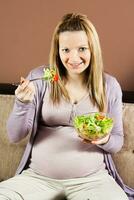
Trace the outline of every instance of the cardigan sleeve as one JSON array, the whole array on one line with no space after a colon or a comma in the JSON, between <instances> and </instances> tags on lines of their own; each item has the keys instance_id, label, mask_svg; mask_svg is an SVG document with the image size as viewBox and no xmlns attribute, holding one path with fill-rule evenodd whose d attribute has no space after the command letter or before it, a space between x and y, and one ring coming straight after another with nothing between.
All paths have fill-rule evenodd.
<instances>
[{"instance_id":1,"label":"cardigan sleeve","mask_svg":"<svg viewBox=\"0 0 134 200\"><path fill-rule=\"evenodd\" d=\"M38 80L34 82L34 84L36 89L36 93L32 102L26 103L24 103L15 98L15 101L12 112L11 112L9 117L7 121L7 130L8 136L10 141L15 143L18 142L27 136L31 131L33 127L34 119L37 112L39 105L40 107L40 102L41 94L43 94L42 90L43 92L42 86L44 86L46 85L43 80ZM30 79L40 77L44 74L43 73L44 66L39 66L31 71L27 77L27 79Z\"/></svg>"},{"instance_id":2,"label":"cardigan sleeve","mask_svg":"<svg viewBox=\"0 0 134 200\"><path fill-rule=\"evenodd\" d=\"M35 113L36 105L35 107L36 98L35 96L33 101L28 103L24 103L20 101L15 97L15 100L12 112L11 112L7 121L7 130L8 136L10 141L14 143L18 142L27 136L31 129L33 124L33 119L35 115ZM32 77L32 73L31 71L27 77L27 79L33 78Z\"/></svg>"},{"instance_id":3,"label":"cardigan sleeve","mask_svg":"<svg viewBox=\"0 0 134 200\"><path fill-rule=\"evenodd\" d=\"M33 118L35 114L35 107L33 103L23 103L16 99L15 100L15 101L13 109L8 119L7 124L7 130L8 136L10 141L14 143L18 142L27 136L30 131L32 127L33 122Z\"/></svg>"},{"instance_id":4,"label":"cardigan sleeve","mask_svg":"<svg viewBox=\"0 0 134 200\"><path fill-rule=\"evenodd\" d=\"M115 78L108 75L108 77L106 83L106 92L108 108L108 114L113 118L114 124L113 128L110 134L110 137L107 143L102 145L97 145L104 150L109 153L115 153L121 150L121 149L123 145L124 137L123 130L122 113L122 93L121 88L118 82Z\"/></svg>"}]
</instances>

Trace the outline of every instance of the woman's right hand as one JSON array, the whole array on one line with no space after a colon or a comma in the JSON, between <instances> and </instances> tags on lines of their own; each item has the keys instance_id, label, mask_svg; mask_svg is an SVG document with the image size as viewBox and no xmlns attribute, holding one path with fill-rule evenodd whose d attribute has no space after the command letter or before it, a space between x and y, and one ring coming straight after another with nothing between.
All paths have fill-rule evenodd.
<instances>
[{"instance_id":1,"label":"woman's right hand","mask_svg":"<svg viewBox=\"0 0 134 200\"><path fill-rule=\"evenodd\" d=\"M20 84L15 91L15 95L17 98L19 100L24 103L32 102L33 99L35 94L35 87L33 83L34 82L31 82L28 80L22 77L21 76Z\"/></svg>"}]
</instances>

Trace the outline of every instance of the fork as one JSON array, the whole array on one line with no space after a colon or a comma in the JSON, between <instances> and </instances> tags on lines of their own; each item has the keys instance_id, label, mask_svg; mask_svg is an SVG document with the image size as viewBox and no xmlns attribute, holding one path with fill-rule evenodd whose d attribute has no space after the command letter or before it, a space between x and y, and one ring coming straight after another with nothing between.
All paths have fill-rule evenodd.
<instances>
[{"instance_id":1,"label":"fork","mask_svg":"<svg viewBox=\"0 0 134 200\"><path fill-rule=\"evenodd\" d=\"M29 79L29 83L30 82L37 80L49 80L49 78L44 79L46 78L43 76L44 77L39 77L31 79ZM45 65L44 67L44 71L48 68L50 70L54 70L53 69L54 68L48 65ZM17 86L21 85L23 82L24 81L21 82L11 83L12 85ZM52 73L52 72L51 71L51 73ZM56 80L57 80L57 79L56 78ZM51 80L50 79L50 81L51 81ZM52 69L51 69L51 68L52 68Z\"/></svg>"},{"instance_id":2,"label":"fork","mask_svg":"<svg viewBox=\"0 0 134 200\"><path fill-rule=\"evenodd\" d=\"M38 80L43 80L43 77L39 77L37 78L29 79L29 83L30 82ZM14 86L18 86L22 84L21 82L18 82L14 83L10 83Z\"/></svg>"}]
</instances>

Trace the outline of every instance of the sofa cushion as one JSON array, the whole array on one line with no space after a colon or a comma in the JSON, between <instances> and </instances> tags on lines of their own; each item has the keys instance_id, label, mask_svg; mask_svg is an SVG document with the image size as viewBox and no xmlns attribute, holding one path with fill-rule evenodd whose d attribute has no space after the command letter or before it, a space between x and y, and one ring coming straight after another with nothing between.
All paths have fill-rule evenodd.
<instances>
[{"instance_id":1,"label":"sofa cushion","mask_svg":"<svg viewBox=\"0 0 134 200\"><path fill-rule=\"evenodd\" d=\"M19 143L17 144L11 144L8 139L7 134L6 127L6 123L13 106L14 100L14 95L0 95L0 181L7 179L10 177L12 177L14 175L21 158L25 148L27 140L27 138Z\"/></svg>"},{"instance_id":2,"label":"sofa cushion","mask_svg":"<svg viewBox=\"0 0 134 200\"><path fill-rule=\"evenodd\" d=\"M123 106L123 117L124 135L124 144L122 150L116 154L113 155L113 158L118 171L120 175L126 184L134 188L134 104L128 103L124 103Z\"/></svg>"}]
</instances>

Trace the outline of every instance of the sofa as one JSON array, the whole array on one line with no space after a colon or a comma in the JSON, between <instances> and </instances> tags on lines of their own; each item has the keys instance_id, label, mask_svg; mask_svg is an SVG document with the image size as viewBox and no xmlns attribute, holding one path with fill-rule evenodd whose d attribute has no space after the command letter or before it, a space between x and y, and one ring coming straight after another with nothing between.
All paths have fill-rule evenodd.
<instances>
[{"instance_id":1,"label":"sofa","mask_svg":"<svg viewBox=\"0 0 134 200\"><path fill-rule=\"evenodd\" d=\"M10 143L7 136L6 127L6 123L9 115L12 109L14 101L14 91L16 88L14 85L10 84L0 84L0 181L2 181L14 176L16 170L24 151L28 138L26 138L20 142L15 144ZM112 155L114 161L117 169L120 175L125 183L126 184L131 187L134 188L134 93L132 90L131 92L123 91L123 101L122 105L123 109L123 122L125 139L124 144L120 152L116 153L117 154Z\"/></svg>"}]
</instances>

